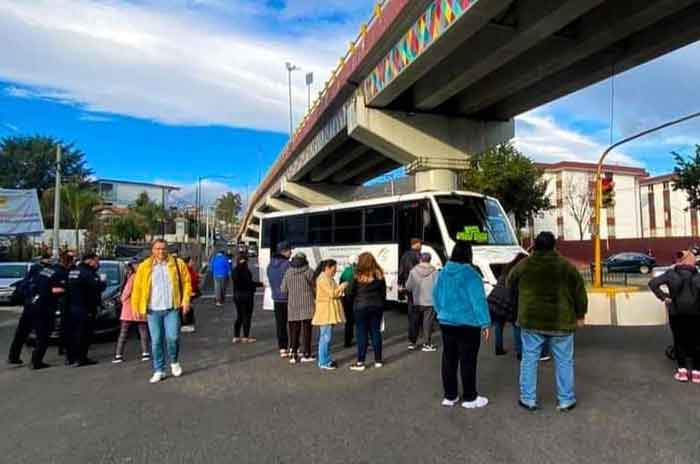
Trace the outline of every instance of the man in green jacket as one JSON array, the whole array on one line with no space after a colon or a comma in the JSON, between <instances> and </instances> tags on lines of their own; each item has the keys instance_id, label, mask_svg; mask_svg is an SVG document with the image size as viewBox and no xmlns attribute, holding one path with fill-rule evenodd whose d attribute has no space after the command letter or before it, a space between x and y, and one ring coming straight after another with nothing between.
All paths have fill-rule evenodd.
<instances>
[{"instance_id":1,"label":"man in green jacket","mask_svg":"<svg viewBox=\"0 0 700 464\"><path fill-rule=\"evenodd\" d=\"M353 345L354 333L354 327L355 321L354 317L353 298L349 295L343 295L342 302L345 316L344 339L344 345L347 349ZM350 257L350 258L348 263L341 273L340 284L349 283L354 279L354 276L358 257L354 255Z\"/></svg>"},{"instance_id":2,"label":"man in green jacket","mask_svg":"<svg viewBox=\"0 0 700 464\"><path fill-rule=\"evenodd\" d=\"M569 411L576 406L574 371L574 334L577 327L583 327L588 303L585 285L580 273L566 260L555 251L556 240L552 232L542 232L536 238L532 255L517 265L510 274L507 283L510 288L516 288L518 292L518 324L521 328L523 349L520 373L520 406L528 410L535 410L537 406L537 387L538 363L543 344L548 342L555 361L558 403L558 411Z\"/></svg>"}]
</instances>

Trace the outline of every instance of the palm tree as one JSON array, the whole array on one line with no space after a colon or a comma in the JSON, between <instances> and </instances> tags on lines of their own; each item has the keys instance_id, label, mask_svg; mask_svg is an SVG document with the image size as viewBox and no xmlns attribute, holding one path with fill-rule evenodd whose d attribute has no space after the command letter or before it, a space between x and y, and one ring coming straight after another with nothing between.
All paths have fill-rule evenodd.
<instances>
[{"instance_id":1,"label":"palm tree","mask_svg":"<svg viewBox=\"0 0 700 464\"><path fill-rule=\"evenodd\" d=\"M98 193L88 187L75 184L67 184L61 190L62 202L66 209L71 219L75 232L76 251L80 252L79 235L79 229L87 225L94 217L94 213L93 208L98 204L100 199Z\"/></svg>"}]
</instances>

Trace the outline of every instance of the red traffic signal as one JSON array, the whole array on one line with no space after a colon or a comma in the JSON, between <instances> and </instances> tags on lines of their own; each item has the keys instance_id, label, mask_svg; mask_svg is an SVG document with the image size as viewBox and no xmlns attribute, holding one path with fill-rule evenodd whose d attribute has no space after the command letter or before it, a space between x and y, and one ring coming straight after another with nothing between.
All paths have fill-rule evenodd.
<instances>
[{"instance_id":1,"label":"red traffic signal","mask_svg":"<svg viewBox=\"0 0 700 464\"><path fill-rule=\"evenodd\" d=\"M614 190L615 184L612 178L602 178L602 206L605 208L609 208L615 206L615 194Z\"/></svg>"}]
</instances>

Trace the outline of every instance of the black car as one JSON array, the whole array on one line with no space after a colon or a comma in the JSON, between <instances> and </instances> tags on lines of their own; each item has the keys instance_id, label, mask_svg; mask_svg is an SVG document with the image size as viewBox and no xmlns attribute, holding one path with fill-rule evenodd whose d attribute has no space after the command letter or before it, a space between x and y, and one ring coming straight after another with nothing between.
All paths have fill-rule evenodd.
<instances>
[{"instance_id":1,"label":"black car","mask_svg":"<svg viewBox=\"0 0 700 464\"><path fill-rule=\"evenodd\" d=\"M627 252L613 255L604 260L602 264L604 270L610 273L632 273L649 274L656 265L656 259L643 253Z\"/></svg>"}]
</instances>

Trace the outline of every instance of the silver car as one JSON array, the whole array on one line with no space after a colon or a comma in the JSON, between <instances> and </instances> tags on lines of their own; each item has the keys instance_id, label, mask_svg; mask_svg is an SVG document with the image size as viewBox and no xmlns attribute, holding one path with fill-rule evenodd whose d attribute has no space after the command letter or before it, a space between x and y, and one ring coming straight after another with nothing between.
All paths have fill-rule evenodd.
<instances>
[{"instance_id":1,"label":"silver car","mask_svg":"<svg viewBox=\"0 0 700 464\"><path fill-rule=\"evenodd\" d=\"M0 263L0 304L7 304L12 303L12 297L14 293L16 284L24 278L33 263L21 262L8 262L6 263Z\"/></svg>"}]
</instances>

